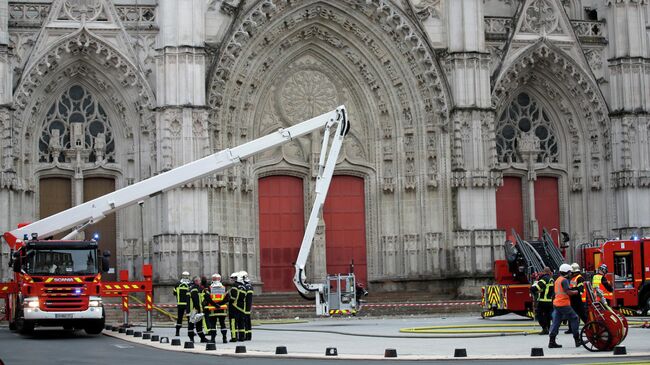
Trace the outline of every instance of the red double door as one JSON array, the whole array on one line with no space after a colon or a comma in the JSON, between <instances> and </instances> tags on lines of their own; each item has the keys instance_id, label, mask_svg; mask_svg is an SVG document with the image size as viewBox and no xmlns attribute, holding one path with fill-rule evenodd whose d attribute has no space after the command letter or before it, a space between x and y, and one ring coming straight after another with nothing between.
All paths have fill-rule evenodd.
<instances>
[{"instance_id":1,"label":"red double door","mask_svg":"<svg viewBox=\"0 0 650 365\"><path fill-rule=\"evenodd\" d=\"M259 225L261 278L264 284L263 288L265 292L288 292L296 290L292 282L294 271L293 264L296 260L304 232L305 220L305 209L311 210L311 201L305 206L303 179L291 176L272 176L259 179ZM365 284L367 275L366 260L365 217L365 195L363 179L350 176L335 176L331 182L323 212L326 228L326 250L327 272L331 274L349 272L351 263L354 262L354 271L359 281Z\"/></svg>"},{"instance_id":2,"label":"red double door","mask_svg":"<svg viewBox=\"0 0 650 365\"><path fill-rule=\"evenodd\" d=\"M523 233L524 229L524 215L523 213L526 202L523 201L522 189L527 187L521 184L527 182L520 177L506 176L504 179L504 185L498 189L496 194L497 214L497 228L506 230L506 235L510 237L512 227L522 238L526 238ZM550 230L554 228L560 229L558 179L554 177L538 177L534 184L535 200L535 216L538 222L539 234L541 236L543 228Z\"/></svg>"}]
</instances>

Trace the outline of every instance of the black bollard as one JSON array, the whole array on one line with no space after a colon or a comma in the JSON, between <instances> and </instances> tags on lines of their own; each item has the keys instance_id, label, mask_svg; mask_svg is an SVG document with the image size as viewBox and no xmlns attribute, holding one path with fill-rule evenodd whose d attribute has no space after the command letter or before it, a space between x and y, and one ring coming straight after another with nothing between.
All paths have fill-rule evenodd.
<instances>
[{"instance_id":1,"label":"black bollard","mask_svg":"<svg viewBox=\"0 0 650 365\"><path fill-rule=\"evenodd\" d=\"M277 345L275 354L280 355L284 355L288 353L287 350L288 349L284 346L278 346Z\"/></svg>"},{"instance_id":2,"label":"black bollard","mask_svg":"<svg viewBox=\"0 0 650 365\"><path fill-rule=\"evenodd\" d=\"M142 339L145 340L150 340L151 338L151 333L143 333L142 335Z\"/></svg>"},{"instance_id":3,"label":"black bollard","mask_svg":"<svg viewBox=\"0 0 650 365\"><path fill-rule=\"evenodd\" d=\"M454 353L454 357L467 357L467 354L466 349L462 348L460 349L455 349Z\"/></svg>"},{"instance_id":4,"label":"black bollard","mask_svg":"<svg viewBox=\"0 0 650 365\"><path fill-rule=\"evenodd\" d=\"M161 337L159 341L161 342L159 343L169 343L169 338L167 337ZM153 336L156 337L158 336ZM152 339L153 341L153 338Z\"/></svg>"},{"instance_id":5,"label":"black bollard","mask_svg":"<svg viewBox=\"0 0 650 365\"><path fill-rule=\"evenodd\" d=\"M627 354L625 346L615 346L613 351L613 355L625 355Z\"/></svg>"},{"instance_id":6,"label":"black bollard","mask_svg":"<svg viewBox=\"0 0 650 365\"><path fill-rule=\"evenodd\" d=\"M246 353L246 346L236 346L235 353Z\"/></svg>"},{"instance_id":7,"label":"black bollard","mask_svg":"<svg viewBox=\"0 0 650 365\"><path fill-rule=\"evenodd\" d=\"M531 357L539 357L544 356L543 348L532 348L531 351Z\"/></svg>"},{"instance_id":8,"label":"black bollard","mask_svg":"<svg viewBox=\"0 0 650 365\"><path fill-rule=\"evenodd\" d=\"M127 329L126 331L126 335L132 335L134 334L134 330L130 329Z\"/></svg>"},{"instance_id":9,"label":"black bollard","mask_svg":"<svg viewBox=\"0 0 650 365\"><path fill-rule=\"evenodd\" d=\"M194 347L194 343L190 341L186 341L184 344L184 348L187 349L193 349Z\"/></svg>"},{"instance_id":10,"label":"black bollard","mask_svg":"<svg viewBox=\"0 0 650 365\"><path fill-rule=\"evenodd\" d=\"M385 349L385 352L384 357L387 358L395 358L397 357L397 353L396 349Z\"/></svg>"},{"instance_id":11,"label":"black bollard","mask_svg":"<svg viewBox=\"0 0 650 365\"><path fill-rule=\"evenodd\" d=\"M126 331L126 329L122 327L120 327L118 331L120 333L125 333Z\"/></svg>"},{"instance_id":12,"label":"black bollard","mask_svg":"<svg viewBox=\"0 0 650 365\"><path fill-rule=\"evenodd\" d=\"M133 336L137 338L142 337L142 335L143 335L141 331L135 331L133 334Z\"/></svg>"},{"instance_id":13,"label":"black bollard","mask_svg":"<svg viewBox=\"0 0 650 365\"><path fill-rule=\"evenodd\" d=\"M209 351L216 350L216 344L214 343L207 343L206 346L206 350Z\"/></svg>"},{"instance_id":14,"label":"black bollard","mask_svg":"<svg viewBox=\"0 0 650 365\"><path fill-rule=\"evenodd\" d=\"M181 344L181 342L179 338L176 338L172 339L171 345L174 346L180 346Z\"/></svg>"},{"instance_id":15,"label":"black bollard","mask_svg":"<svg viewBox=\"0 0 650 365\"><path fill-rule=\"evenodd\" d=\"M119 330L119 327L115 326L111 326L111 331L116 332Z\"/></svg>"},{"instance_id":16,"label":"black bollard","mask_svg":"<svg viewBox=\"0 0 650 365\"><path fill-rule=\"evenodd\" d=\"M160 336L158 335L151 335L151 339L152 343L153 341L157 342L160 341Z\"/></svg>"},{"instance_id":17,"label":"black bollard","mask_svg":"<svg viewBox=\"0 0 650 365\"><path fill-rule=\"evenodd\" d=\"M325 355L328 356L336 356L338 355L337 348L333 347L328 347L326 350Z\"/></svg>"},{"instance_id":18,"label":"black bollard","mask_svg":"<svg viewBox=\"0 0 650 365\"><path fill-rule=\"evenodd\" d=\"M110 325L105 325L105 330L112 330L112 326Z\"/></svg>"}]
</instances>

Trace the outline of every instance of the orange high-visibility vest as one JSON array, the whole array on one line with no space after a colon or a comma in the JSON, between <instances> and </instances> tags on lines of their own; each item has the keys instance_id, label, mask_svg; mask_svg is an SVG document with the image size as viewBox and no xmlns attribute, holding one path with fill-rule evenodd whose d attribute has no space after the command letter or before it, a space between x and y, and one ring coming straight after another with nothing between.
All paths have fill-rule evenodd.
<instances>
[{"instance_id":1,"label":"orange high-visibility vest","mask_svg":"<svg viewBox=\"0 0 650 365\"><path fill-rule=\"evenodd\" d=\"M570 306L570 299L568 294L567 294L561 284L567 279L560 275L555 282L555 297L553 301L553 305L557 307L561 307Z\"/></svg>"},{"instance_id":2,"label":"orange high-visibility vest","mask_svg":"<svg viewBox=\"0 0 650 365\"><path fill-rule=\"evenodd\" d=\"M570 288L578 290L580 290L579 287L582 287L581 296L582 303L586 301L586 292L584 289L584 281L579 283L578 284L578 279L583 277L579 274L571 279L570 282Z\"/></svg>"},{"instance_id":3,"label":"orange high-visibility vest","mask_svg":"<svg viewBox=\"0 0 650 365\"><path fill-rule=\"evenodd\" d=\"M613 298L613 293L609 292L604 286L602 283L603 274L597 274L593 276L592 281L592 285L594 289L594 294L598 295L597 294L596 289L600 289L602 292L605 299L612 300Z\"/></svg>"}]
</instances>

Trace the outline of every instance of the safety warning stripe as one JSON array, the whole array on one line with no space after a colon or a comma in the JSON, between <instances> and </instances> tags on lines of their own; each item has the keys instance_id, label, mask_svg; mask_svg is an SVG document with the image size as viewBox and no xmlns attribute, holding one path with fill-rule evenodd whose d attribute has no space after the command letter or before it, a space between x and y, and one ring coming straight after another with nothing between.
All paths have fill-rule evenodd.
<instances>
[{"instance_id":1,"label":"safety warning stripe","mask_svg":"<svg viewBox=\"0 0 650 365\"><path fill-rule=\"evenodd\" d=\"M103 288L110 290L114 290L131 289L138 289L140 285L132 284L131 284L111 285L105 284L107 285L103 285Z\"/></svg>"},{"instance_id":2,"label":"safety warning stripe","mask_svg":"<svg viewBox=\"0 0 650 365\"><path fill-rule=\"evenodd\" d=\"M363 304L362 307L370 307L368 308L377 307L436 307L440 306L442 307L459 306L480 305L480 301L464 301L460 302L447 302L425 303L395 303L373 304ZM313 305L254 305L254 308L259 309L291 309L312 308L316 307ZM176 308L177 304L157 304L154 306L161 308ZM144 304L131 304L130 307L144 307ZM105 303L104 306L122 306L119 304Z\"/></svg>"}]
</instances>

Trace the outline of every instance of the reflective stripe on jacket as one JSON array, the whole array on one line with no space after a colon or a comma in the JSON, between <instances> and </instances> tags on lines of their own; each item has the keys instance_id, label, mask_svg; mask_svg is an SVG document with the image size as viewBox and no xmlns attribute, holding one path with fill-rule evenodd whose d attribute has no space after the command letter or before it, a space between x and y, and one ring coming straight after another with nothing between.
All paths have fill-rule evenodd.
<instances>
[{"instance_id":1,"label":"reflective stripe on jacket","mask_svg":"<svg viewBox=\"0 0 650 365\"><path fill-rule=\"evenodd\" d=\"M179 282L175 288L174 286L173 292L176 297L177 301L177 305L187 305L187 297L189 288L188 284L183 282Z\"/></svg>"}]
</instances>

